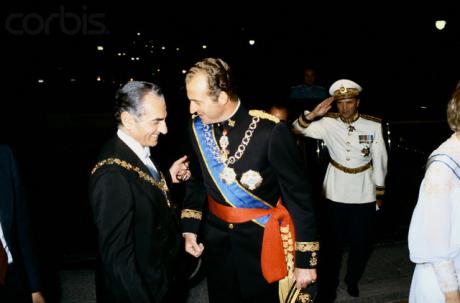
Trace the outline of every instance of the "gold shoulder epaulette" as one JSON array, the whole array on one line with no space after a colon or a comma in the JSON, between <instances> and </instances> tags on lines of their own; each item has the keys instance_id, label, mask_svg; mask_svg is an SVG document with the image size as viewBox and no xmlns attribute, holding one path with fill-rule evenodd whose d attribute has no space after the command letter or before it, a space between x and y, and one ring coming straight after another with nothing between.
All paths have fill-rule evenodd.
<instances>
[{"instance_id":1,"label":"gold shoulder epaulette","mask_svg":"<svg viewBox=\"0 0 460 303\"><path fill-rule=\"evenodd\" d=\"M331 112L327 112L329 113L326 113L325 117L336 118L340 117L339 116L339 113Z\"/></svg>"},{"instance_id":2,"label":"gold shoulder epaulette","mask_svg":"<svg viewBox=\"0 0 460 303\"><path fill-rule=\"evenodd\" d=\"M382 122L382 119L380 118L368 115L360 114L360 118L361 117L365 119L380 123Z\"/></svg>"},{"instance_id":3,"label":"gold shoulder epaulette","mask_svg":"<svg viewBox=\"0 0 460 303\"><path fill-rule=\"evenodd\" d=\"M250 110L249 113L249 115L256 117L262 118L263 119L267 119L272 121L276 123L278 123L281 121L277 117L266 112L262 110Z\"/></svg>"}]
</instances>

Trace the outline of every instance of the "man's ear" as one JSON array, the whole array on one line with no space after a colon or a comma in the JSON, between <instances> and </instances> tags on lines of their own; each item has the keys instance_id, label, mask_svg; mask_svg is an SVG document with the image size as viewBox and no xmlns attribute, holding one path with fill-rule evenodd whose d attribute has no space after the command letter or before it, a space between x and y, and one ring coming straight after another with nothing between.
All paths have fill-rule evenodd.
<instances>
[{"instance_id":1,"label":"man's ear","mask_svg":"<svg viewBox=\"0 0 460 303\"><path fill-rule=\"evenodd\" d=\"M134 125L135 121L134 117L129 112L125 111L121 113L121 117L120 115L122 125L127 129L132 129Z\"/></svg>"},{"instance_id":2,"label":"man's ear","mask_svg":"<svg viewBox=\"0 0 460 303\"><path fill-rule=\"evenodd\" d=\"M230 101L230 97L229 96L226 92L222 91L221 91L218 96L217 101L219 104L224 105Z\"/></svg>"}]
</instances>

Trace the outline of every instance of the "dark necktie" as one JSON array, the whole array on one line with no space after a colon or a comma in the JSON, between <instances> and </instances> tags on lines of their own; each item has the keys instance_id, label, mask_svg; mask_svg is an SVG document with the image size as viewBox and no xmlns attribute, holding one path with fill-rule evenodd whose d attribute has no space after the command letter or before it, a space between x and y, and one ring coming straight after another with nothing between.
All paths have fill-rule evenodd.
<instances>
[{"instance_id":1,"label":"dark necktie","mask_svg":"<svg viewBox=\"0 0 460 303\"><path fill-rule=\"evenodd\" d=\"M149 166L148 164L147 167L149 170L151 174L156 181L159 181L160 179L160 177L158 173L154 168Z\"/></svg>"},{"instance_id":2,"label":"dark necktie","mask_svg":"<svg viewBox=\"0 0 460 303\"><path fill-rule=\"evenodd\" d=\"M145 157L145 161L148 163L144 165L146 165L152 177L157 181L161 180L160 179L160 176L155 167L152 160L150 159L149 154L146 154Z\"/></svg>"},{"instance_id":3,"label":"dark necktie","mask_svg":"<svg viewBox=\"0 0 460 303\"><path fill-rule=\"evenodd\" d=\"M2 242L0 240L0 285L4 285L8 266L8 260L7 256L6 251L3 246Z\"/></svg>"}]
</instances>

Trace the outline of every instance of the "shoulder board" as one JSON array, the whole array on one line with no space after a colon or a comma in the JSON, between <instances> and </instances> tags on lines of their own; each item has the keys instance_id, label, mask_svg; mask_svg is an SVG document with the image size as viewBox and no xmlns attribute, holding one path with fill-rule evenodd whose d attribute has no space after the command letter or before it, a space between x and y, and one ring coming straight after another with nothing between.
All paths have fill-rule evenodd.
<instances>
[{"instance_id":1,"label":"shoulder board","mask_svg":"<svg viewBox=\"0 0 460 303\"><path fill-rule=\"evenodd\" d=\"M337 118L339 117L339 113L331 112L329 112L327 113L323 116L333 118Z\"/></svg>"},{"instance_id":2,"label":"shoulder board","mask_svg":"<svg viewBox=\"0 0 460 303\"><path fill-rule=\"evenodd\" d=\"M365 119L380 123L382 122L382 119L380 118L368 115L359 114L361 115L359 116Z\"/></svg>"},{"instance_id":3,"label":"shoulder board","mask_svg":"<svg viewBox=\"0 0 460 303\"><path fill-rule=\"evenodd\" d=\"M263 119L267 119L272 121L276 123L278 123L281 121L277 117L266 112L262 110L250 110L249 113L249 115L256 117L262 118Z\"/></svg>"}]
</instances>

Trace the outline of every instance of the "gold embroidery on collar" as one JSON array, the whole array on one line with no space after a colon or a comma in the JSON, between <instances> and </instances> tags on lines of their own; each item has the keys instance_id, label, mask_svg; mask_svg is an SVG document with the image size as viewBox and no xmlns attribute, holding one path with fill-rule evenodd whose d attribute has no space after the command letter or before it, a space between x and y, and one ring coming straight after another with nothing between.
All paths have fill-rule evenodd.
<instances>
[{"instance_id":1,"label":"gold embroidery on collar","mask_svg":"<svg viewBox=\"0 0 460 303\"><path fill-rule=\"evenodd\" d=\"M203 219L202 218L202 212L190 209L183 209L181 213L181 219L186 218L191 218L199 220Z\"/></svg>"},{"instance_id":2,"label":"gold embroidery on collar","mask_svg":"<svg viewBox=\"0 0 460 303\"><path fill-rule=\"evenodd\" d=\"M350 124L358 120L360 116L360 115L357 111L351 119L345 119L341 116L339 114L339 118L345 123Z\"/></svg>"},{"instance_id":3,"label":"gold embroidery on collar","mask_svg":"<svg viewBox=\"0 0 460 303\"><path fill-rule=\"evenodd\" d=\"M91 174L95 174L96 170L105 165L117 165L122 167L130 171L136 172L140 178L161 190L165 196L168 207L171 207L171 203L169 197L169 190L165 179L163 174L159 171L161 179L158 183L154 178L153 178L144 172L139 168L123 160L116 158L108 158L97 163L91 172Z\"/></svg>"}]
</instances>

